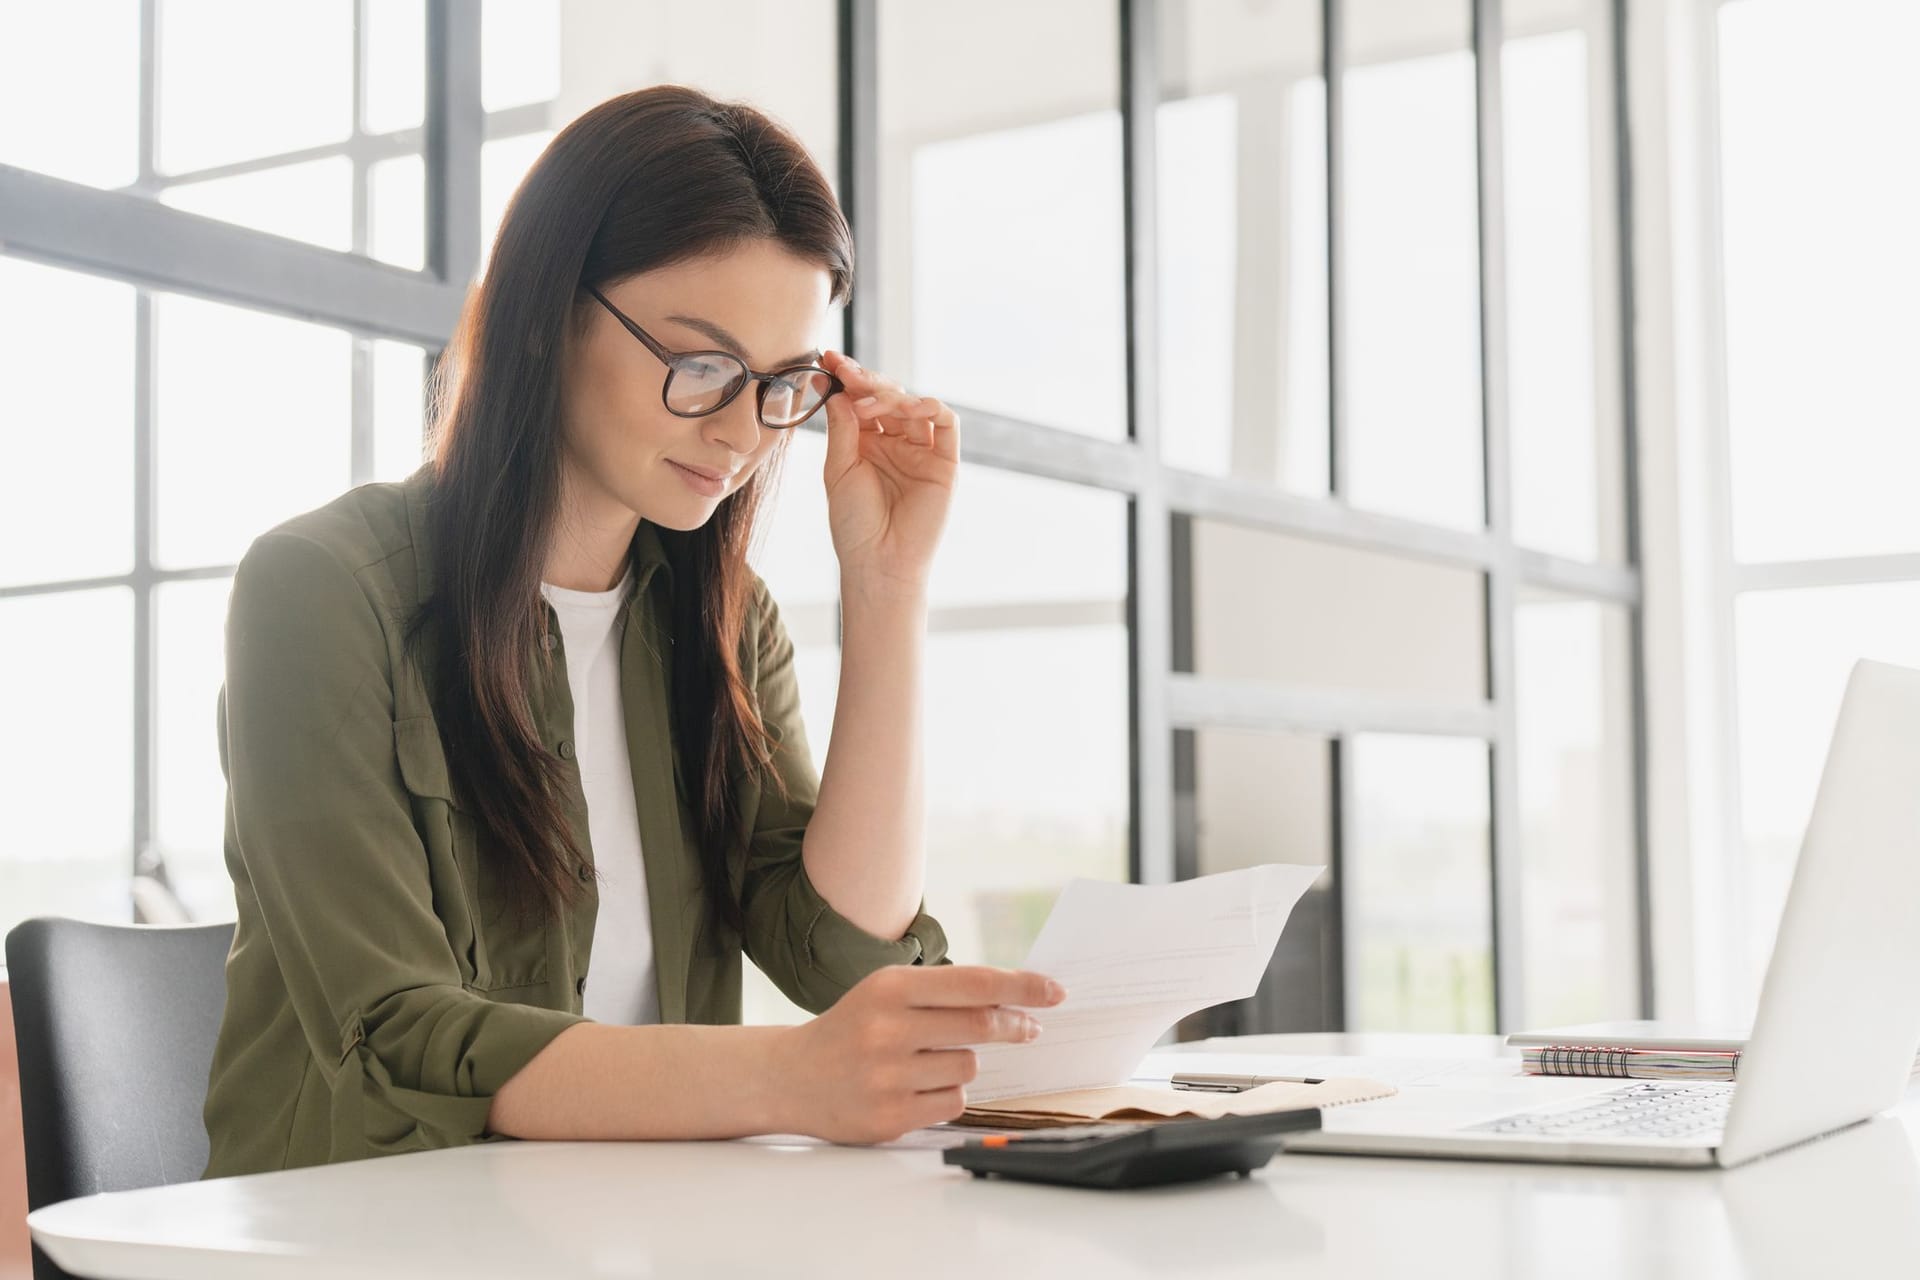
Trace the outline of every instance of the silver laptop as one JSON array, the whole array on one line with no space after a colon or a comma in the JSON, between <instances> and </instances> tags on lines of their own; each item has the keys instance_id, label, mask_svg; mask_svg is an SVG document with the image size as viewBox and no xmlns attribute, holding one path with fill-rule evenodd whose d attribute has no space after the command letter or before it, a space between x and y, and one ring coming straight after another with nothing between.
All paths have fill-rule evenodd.
<instances>
[{"instance_id":1,"label":"silver laptop","mask_svg":"<svg viewBox=\"0 0 1920 1280\"><path fill-rule=\"evenodd\" d=\"M1514 1112L1514 1089L1449 1089L1444 1123L1394 1113L1393 1100L1327 1110L1324 1129L1288 1140L1287 1150L1682 1166L1732 1166L1866 1120L1902 1100L1920 1045L1920 671L1861 659L1851 674L1736 1083L1591 1082L1592 1090Z\"/></svg>"}]
</instances>

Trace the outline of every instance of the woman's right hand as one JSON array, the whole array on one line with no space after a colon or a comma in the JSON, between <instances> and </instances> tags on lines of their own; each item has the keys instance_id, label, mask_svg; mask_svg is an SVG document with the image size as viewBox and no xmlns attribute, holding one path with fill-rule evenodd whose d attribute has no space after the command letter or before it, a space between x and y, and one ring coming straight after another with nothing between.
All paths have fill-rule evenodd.
<instances>
[{"instance_id":1,"label":"woman's right hand","mask_svg":"<svg viewBox=\"0 0 1920 1280\"><path fill-rule=\"evenodd\" d=\"M793 1118L787 1130L845 1143L887 1142L911 1130L955 1118L964 1110L963 1086L977 1073L976 1054L965 1045L993 1042L1023 1043L1037 1036L1040 1024L1023 1009L1057 1005L1066 995L1058 983L1036 973L983 966L892 966L872 972L814 1020L791 1028L782 1047L779 1082L784 1111Z\"/></svg>"}]
</instances>

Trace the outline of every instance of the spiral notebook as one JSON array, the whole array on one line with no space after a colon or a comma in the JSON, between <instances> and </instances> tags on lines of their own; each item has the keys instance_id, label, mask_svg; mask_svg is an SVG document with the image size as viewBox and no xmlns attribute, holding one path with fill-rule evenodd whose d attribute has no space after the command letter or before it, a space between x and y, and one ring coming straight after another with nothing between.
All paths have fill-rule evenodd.
<instances>
[{"instance_id":1,"label":"spiral notebook","mask_svg":"<svg viewBox=\"0 0 1920 1280\"><path fill-rule=\"evenodd\" d=\"M1686 1082L1735 1081L1747 1038L1745 1033L1728 1030L1704 1031L1678 1023L1645 1020L1589 1024L1510 1034L1507 1043L1523 1048L1523 1073L1531 1075L1574 1076ZM1916 1057L1913 1070L1920 1074L1920 1057Z\"/></svg>"},{"instance_id":2,"label":"spiral notebook","mask_svg":"<svg viewBox=\"0 0 1920 1280\"><path fill-rule=\"evenodd\" d=\"M1530 1075L1604 1077L1645 1080L1688 1081L1732 1081L1736 1076L1740 1051L1685 1051L1612 1046L1559 1045L1526 1048L1523 1057L1523 1071Z\"/></svg>"}]
</instances>

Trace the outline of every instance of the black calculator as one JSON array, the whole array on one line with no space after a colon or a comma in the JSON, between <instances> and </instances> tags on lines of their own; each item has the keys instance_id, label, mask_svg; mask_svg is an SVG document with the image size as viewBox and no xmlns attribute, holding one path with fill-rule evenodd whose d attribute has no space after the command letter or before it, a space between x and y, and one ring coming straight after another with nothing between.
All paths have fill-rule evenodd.
<instances>
[{"instance_id":1,"label":"black calculator","mask_svg":"<svg viewBox=\"0 0 1920 1280\"><path fill-rule=\"evenodd\" d=\"M1320 1129L1321 1111L1311 1108L1262 1114L1143 1122L1107 1122L982 1135L943 1152L943 1162L970 1170L977 1179L988 1176L1103 1189L1139 1187L1202 1179L1232 1173L1245 1177L1265 1165L1289 1133Z\"/></svg>"}]
</instances>

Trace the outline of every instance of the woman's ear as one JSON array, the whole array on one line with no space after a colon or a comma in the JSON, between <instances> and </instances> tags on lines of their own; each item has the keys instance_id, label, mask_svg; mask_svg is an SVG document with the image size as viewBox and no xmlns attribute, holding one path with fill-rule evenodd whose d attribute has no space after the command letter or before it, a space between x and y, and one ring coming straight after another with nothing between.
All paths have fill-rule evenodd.
<instances>
[{"instance_id":1,"label":"woman's ear","mask_svg":"<svg viewBox=\"0 0 1920 1280\"><path fill-rule=\"evenodd\" d=\"M563 382L567 371L571 370L573 358L591 339L595 312L601 310L591 294L582 283L576 286L566 317L560 328L558 348L554 355L559 368L563 371Z\"/></svg>"}]
</instances>

